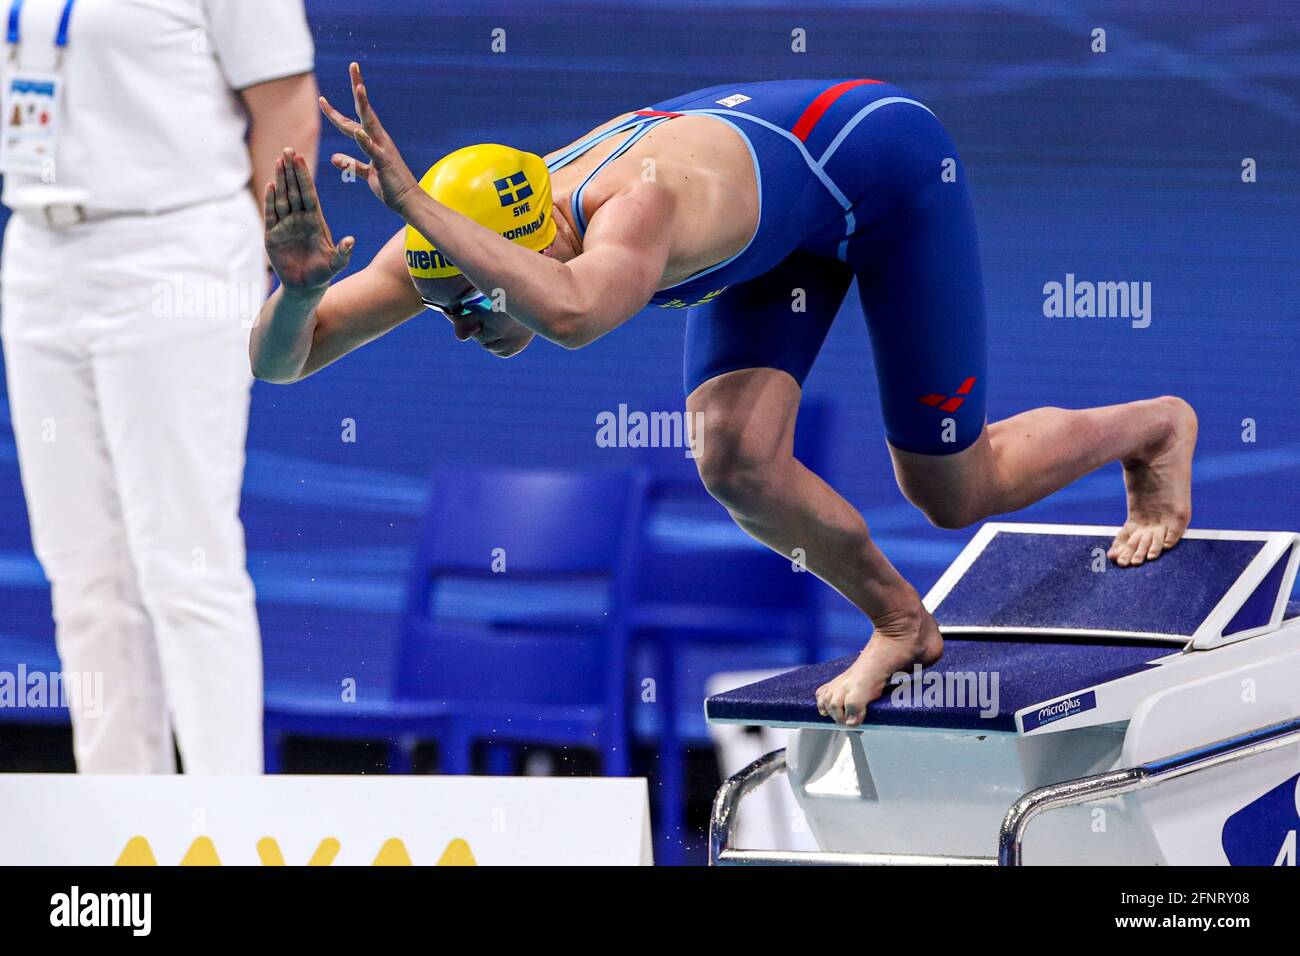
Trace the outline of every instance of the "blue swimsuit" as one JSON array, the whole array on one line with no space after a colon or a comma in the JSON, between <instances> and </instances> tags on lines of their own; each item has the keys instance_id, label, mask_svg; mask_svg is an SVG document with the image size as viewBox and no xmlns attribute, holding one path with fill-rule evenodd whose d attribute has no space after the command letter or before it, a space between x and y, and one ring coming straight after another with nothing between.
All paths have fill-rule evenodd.
<instances>
[{"instance_id":1,"label":"blue swimsuit","mask_svg":"<svg viewBox=\"0 0 1300 956\"><path fill-rule=\"evenodd\" d=\"M950 138L928 108L896 87L870 80L832 81L794 80L728 85L692 92L656 105L571 147L549 164L554 172L605 139L622 135L622 143L572 192L573 218L582 234L587 226L582 197L593 177L653 128L681 115L711 115L733 127L749 145L759 189L759 224L754 236L739 253L653 295L651 305L691 309L686 320L685 381L687 393L715 376L740 369L766 367L783 370L803 385L854 276L867 320L888 439L895 448L919 453L949 454L970 446L984 426L986 375L984 303L974 217L962 167Z\"/></svg>"}]
</instances>

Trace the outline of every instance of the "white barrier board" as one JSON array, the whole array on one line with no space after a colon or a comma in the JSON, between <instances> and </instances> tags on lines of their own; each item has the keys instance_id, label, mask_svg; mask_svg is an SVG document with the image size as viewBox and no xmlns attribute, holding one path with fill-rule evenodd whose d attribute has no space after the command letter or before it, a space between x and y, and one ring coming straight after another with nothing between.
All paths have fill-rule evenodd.
<instances>
[{"instance_id":1,"label":"white barrier board","mask_svg":"<svg viewBox=\"0 0 1300 956\"><path fill-rule=\"evenodd\" d=\"M261 777L107 776L60 774L0 774L0 865L216 865L533 865L632 865L652 863L647 786L644 779L595 778L278 775Z\"/></svg>"}]
</instances>

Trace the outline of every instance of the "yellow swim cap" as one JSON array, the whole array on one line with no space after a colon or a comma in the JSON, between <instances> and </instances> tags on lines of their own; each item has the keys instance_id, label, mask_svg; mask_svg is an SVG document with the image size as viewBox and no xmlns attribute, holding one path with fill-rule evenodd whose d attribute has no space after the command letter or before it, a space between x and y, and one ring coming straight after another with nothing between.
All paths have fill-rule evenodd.
<instances>
[{"instance_id":1,"label":"yellow swim cap","mask_svg":"<svg viewBox=\"0 0 1300 956\"><path fill-rule=\"evenodd\" d=\"M538 155L498 144L480 144L461 148L442 158L425 173L419 184L432 198L508 239L534 251L541 251L551 244L556 234L556 226L553 220L550 177L546 164ZM408 269L413 279L435 279L459 276L461 271L449 261L419 232L408 225L405 242Z\"/></svg>"}]
</instances>

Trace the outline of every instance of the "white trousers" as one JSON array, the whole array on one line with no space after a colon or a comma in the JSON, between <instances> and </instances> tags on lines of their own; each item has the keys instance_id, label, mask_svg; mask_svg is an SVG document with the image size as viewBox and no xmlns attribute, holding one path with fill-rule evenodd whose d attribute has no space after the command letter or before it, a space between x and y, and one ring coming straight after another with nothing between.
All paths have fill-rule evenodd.
<instances>
[{"instance_id":1,"label":"white trousers","mask_svg":"<svg viewBox=\"0 0 1300 956\"><path fill-rule=\"evenodd\" d=\"M260 637L238 513L251 382L247 352L250 321L265 290L259 212L248 194L159 215L118 217L55 230L15 213L6 228L0 272L0 317L13 426L36 554L51 584L57 644L64 672L103 675L101 706L71 708L78 770L97 773L175 773L172 728L188 773L262 773L262 683Z\"/></svg>"}]
</instances>

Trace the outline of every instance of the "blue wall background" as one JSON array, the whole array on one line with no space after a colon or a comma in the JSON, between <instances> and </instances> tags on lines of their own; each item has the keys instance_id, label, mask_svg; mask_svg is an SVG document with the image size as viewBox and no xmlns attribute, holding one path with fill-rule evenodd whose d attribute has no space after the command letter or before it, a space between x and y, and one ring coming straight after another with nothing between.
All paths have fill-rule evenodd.
<instances>
[{"instance_id":1,"label":"blue wall background","mask_svg":"<svg viewBox=\"0 0 1300 956\"><path fill-rule=\"evenodd\" d=\"M693 88L746 79L811 76L883 78L909 88L945 121L961 149L972 182L982 236L990 326L990 415L996 419L1036 405L1095 406L1173 391L1194 403L1201 417L1195 524L1202 527L1300 529L1295 473L1300 457L1295 370L1300 356L1300 245L1300 12L1286 0L1209 8L1201 2L799 2L797 12L764 3L497 2L309 0L321 87L337 103L347 102L346 62L362 60L375 105L414 168L468 142L501 140L544 153L613 115ZM683 315L656 309L580 353L539 343L508 363L454 341L441 317L419 318L303 384L254 388L244 513L267 646L268 678L298 680L341 673L382 682L390 675L395 610L429 471L446 463L608 467L628 453L596 447L595 417L623 403L646 410L680 389ZM867 338L855 296L850 296L807 388L836 409L828 478L864 512L882 546L923 590L970 535L931 530L895 488L884 446ZM31 553L6 405L0 407L0 663L53 661L48 591ZM1141 331L1115 319L1044 319L1042 287L1072 272L1081 278L1152 282L1153 322ZM362 262L400 225L359 185L322 176L323 203L336 235L355 233ZM1115 465L1019 516L1028 519L1117 524L1124 514L1120 473ZM827 595L828 623L841 640L861 642L866 630L837 597ZM1106 29L1108 52L1090 53L1092 29ZM1240 181L1245 156L1258 161L1258 183ZM507 53L490 53L490 32L506 29ZM807 53L790 52L793 29L807 30ZM351 145L327 128L324 154ZM357 442L341 441L344 418L356 420ZM1257 421L1258 441L1242 443L1245 418Z\"/></svg>"}]
</instances>

